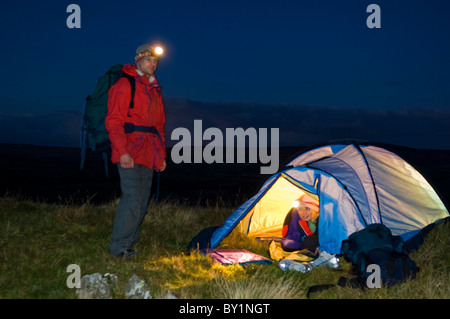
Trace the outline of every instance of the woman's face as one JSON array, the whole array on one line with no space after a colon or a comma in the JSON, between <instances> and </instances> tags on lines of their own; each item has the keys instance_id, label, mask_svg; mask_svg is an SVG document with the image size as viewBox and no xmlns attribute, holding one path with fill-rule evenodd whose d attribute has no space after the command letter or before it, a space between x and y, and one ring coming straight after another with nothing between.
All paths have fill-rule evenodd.
<instances>
[{"instance_id":1,"label":"woman's face","mask_svg":"<svg viewBox=\"0 0 450 319\"><path fill-rule=\"evenodd\" d=\"M310 208L311 207L302 206L302 204L299 208L299 214L302 219L306 221L308 221L312 220L313 216L313 214Z\"/></svg>"}]
</instances>

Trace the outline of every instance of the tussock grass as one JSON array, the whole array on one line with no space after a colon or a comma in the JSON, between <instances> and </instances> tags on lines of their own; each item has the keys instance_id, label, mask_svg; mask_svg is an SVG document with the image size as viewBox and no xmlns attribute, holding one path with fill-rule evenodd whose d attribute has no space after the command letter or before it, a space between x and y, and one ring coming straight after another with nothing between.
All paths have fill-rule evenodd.
<instances>
[{"instance_id":1,"label":"tussock grass","mask_svg":"<svg viewBox=\"0 0 450 319\"><path fill-rule=\"evenodd\" d=\"M97 273L113 273L119 277L118 285L112 296L118 299L124 298L124 290L129 278L135 273L147 282L155 299L170 291L174 292L179 298L206 299L302 299L311 285L336 283L340 276L346 276L349 265L344 262L339 270L319 268L308 274L281 271L275 261L273 265L239 265L225 266L212 262L209 258L197 251L187 252L186 248L192 238L204 228L221 224L235 208L220 201L204 206L191 206L172 200L150 203L149 212L142 225L140 239L136 249L141 252L136 258L127 261L111 257L107 249L118 200L100 205L91 204L88 198L83 204L71 202L60 204L41 203L14 196L7 196L0 199L0 298L5 299L72 299L77 297L74 290L67 287L66 282L68 275L67 266L74 263L80 266L82 275ZM417 278L389 288L359 290L348 288L337 287L313 294L311 298L332 299L346 298L377 299L435 298L446 299L450 298L450 255L447 248L450 243L450 224L438 226L428 237L420 249L411 255L421 269ZM244 248L269 258L268 245L234 233L222 243L221 248Z\"/></svg>"},{"instance_id":2,"label":"tussock grass","mask_svg":"<svg viewBox=\"0 0 450 319\"><path fill-rule=\"evenodd\" d=\"M219 299L288 299L305 298L305 291L302 282L299 282L291 276L268 276L263 269L259 269L259 271L251 276L247 276L238 279L232 280L222 277L216 278L214 283L217 288L211 292L211 295Z\"/></svg>"}]
</instances>

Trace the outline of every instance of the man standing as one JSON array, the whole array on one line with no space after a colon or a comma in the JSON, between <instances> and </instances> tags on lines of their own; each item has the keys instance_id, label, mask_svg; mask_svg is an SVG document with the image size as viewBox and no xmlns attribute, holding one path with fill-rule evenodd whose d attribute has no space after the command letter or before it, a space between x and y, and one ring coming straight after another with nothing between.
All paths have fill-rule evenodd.
<instances>
[{"instance_id":1,"label":"man standing","mask_svg":"<svg viewBox=\"0 0 450 319\"><path fill-rule=\"evenodd\" d=\"M137 49L135 59L135 65L129 64L123 66L122 71L123 76L109 89L108 106L108 111L105 123L112 145L112 154L111 159L118 167L122 195L116 212L109 249L111 255L127 259L137 254L134 247L138 240L140 226L147 212L153 176L153 171L164 171L166 167L165 136L164 128L165 124L165 114L160 85L155 76L160 52L150 45L144 44Z\"/></svg>"}]
</instances>

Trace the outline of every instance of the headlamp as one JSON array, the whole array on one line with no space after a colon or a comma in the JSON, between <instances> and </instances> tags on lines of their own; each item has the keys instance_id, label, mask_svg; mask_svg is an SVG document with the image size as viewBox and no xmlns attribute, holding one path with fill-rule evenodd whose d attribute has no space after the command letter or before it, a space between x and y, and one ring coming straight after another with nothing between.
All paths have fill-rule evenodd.
<instances>
[{"instance_id":1,"label":"headlamp","mask_svg":"<svg viewBox=\"0 0 450 319\"><path fill-rule=\"evenodd\" d=\"M297 208L299 207L300 203L298 200L296 200L292 202L292 207Z\"/></svg>"},{"instance_id":2,"label":"headlamp","mask_svg":"<svg viewBox=\"0 0 450 319\"><path fill-rule=\"evenodd\" d=\"M164 51L162 47L158 46L156 47L151 47L151 49L138 54L136 54L135 59L136 62L138 62L144 58L148 56L153 56L158 58L162 55Z\"/></svg>"},{"instance_id":3,"label":"headlamp","mask_svg":"<svg viewBox=\"0 0 450 319\"><path fill-rule=\"evenodd\" d=\"M154 50L155 54L159 56L160 55L162 55L164 51L162 47L158 46L154 48Z\"/></svg>"}]
</instances>

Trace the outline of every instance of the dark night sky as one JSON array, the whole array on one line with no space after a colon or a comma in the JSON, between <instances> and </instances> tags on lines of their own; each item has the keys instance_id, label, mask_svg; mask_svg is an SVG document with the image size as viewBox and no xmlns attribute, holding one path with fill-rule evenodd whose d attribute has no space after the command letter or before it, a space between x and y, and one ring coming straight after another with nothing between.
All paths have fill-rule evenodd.
<instances>
[{"instance_id":1,"label":"dark night sky","mask_svg":"<svg viewBox=\"0 0 450 319\"><path fill-rule=\"evenodd\" d=\"M450 148L450 38L449 1L404 1L359 0L337 1L94 1L71 0L67 1L19 1L0 4L0 28L2 72L0 79L0 142L78 147L81 114L87 95L91 93L98 78L113 64L132 63L137 46L146 42L160 42L167 51L160 63L157 75L163 87L167 112L167 136L175 127L192 125L194 119L202 119L205 125L221 127L273 127L280 128L280 145L306 145L323 142L328 139L355 138L422 148ZM367 6L373 2L381 7L381 29L371 29L366 26ZM68 29L66 7L73 2L81 7L81 29Z\"/></svg>"}]
</instances>

